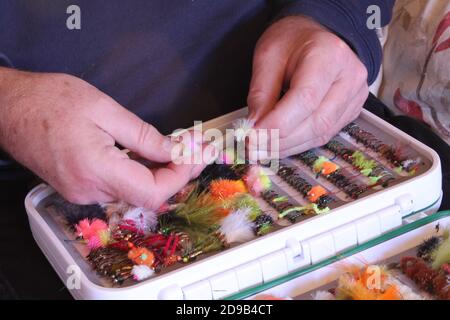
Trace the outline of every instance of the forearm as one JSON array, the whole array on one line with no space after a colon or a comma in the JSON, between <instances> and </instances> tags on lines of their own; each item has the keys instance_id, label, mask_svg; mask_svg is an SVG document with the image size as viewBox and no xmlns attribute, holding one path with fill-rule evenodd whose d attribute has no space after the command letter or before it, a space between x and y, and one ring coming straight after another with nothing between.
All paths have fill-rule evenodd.
<instances>
[{"instance_id":1,"label":"forearm","mask_svg":"<svg viewBox=\"0 0 450 320\"><path fill-rule=\"evenodd\" d=\"M6 98L5 96L7 89L6 87L7 79L10 73L9 69L0 66L0 159L4 159L6 156L5 154L6 146L7 128L6 124L8 120L6 119L7 115L7 111Z\"/></svg>"},{"instance_id":2,"label":"forearm","mask_svg":"<svg viewBox=\"0 0 450 320\"><path fill-rule=\"evenodd\" d=\"M5 153L9 154L11 157L24 164L24 159L19 156L24 147L24 144L31 138L23 133L30 127L36 127L35 119L38 111L35 107L39 100L43 100L35 92L36 85L32 83L35 78L39 77L39 73L25 72L10 68L0 67L0 148Z\"/></svg>"},{"instance_id":3,"label":"forearm","mask_svg":"<svg viewBox=\"0 0 450 320\"><path fill-rule=\"evenodd\" d=\"M0 167L5 165L9 165L11 161L6 151L6 144L7 131L6 127L7 119L7 104L1 100L6 100L7 84L7 77L14 71L5 67L13 67L12 63L6 54L0 52Z\"/></svg>"},{"instance_id":4,"label":"forearm","mask_svg":"<svg viewBox=\"0 0 450 320\"><path fill-rule=\"evenodd\" d=\"M13 137L13 129L16 124L15 118L17 118L17 111L14 107L14 96L18 95L21 88L16 86L20 72L10 68L0 67L0 148L5 152L11 152L10 147L12 143L10 141Z\"/></svg>"}]
</instances>

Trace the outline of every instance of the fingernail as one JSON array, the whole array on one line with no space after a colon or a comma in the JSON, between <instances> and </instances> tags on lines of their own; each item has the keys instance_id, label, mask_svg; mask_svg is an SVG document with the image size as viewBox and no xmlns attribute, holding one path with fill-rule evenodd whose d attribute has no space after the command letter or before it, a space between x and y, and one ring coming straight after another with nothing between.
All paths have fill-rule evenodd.
<instances>
[{"instance_id":1,"label":"fingernail","mask_svg":"<svg viewBox=\"0 0 450 320\"><path fill-rule=\"evenodd\" d=\"M257 119L257 116L256 112L252 111L250 111L247 118L255 123L256 123Z\"/></svg>"},{"instance_id":2,"label":"fingernail","mask_svg":"<svg viewBox=\"0 0 450 320\"><path fill-rule=\"evenodd\" d=\"M165 138L163 143L162 145L162 149L166 152L171 153L173 149L177 144L178 143L174 140L177 138Z\"/></svg>"}]
</instances>

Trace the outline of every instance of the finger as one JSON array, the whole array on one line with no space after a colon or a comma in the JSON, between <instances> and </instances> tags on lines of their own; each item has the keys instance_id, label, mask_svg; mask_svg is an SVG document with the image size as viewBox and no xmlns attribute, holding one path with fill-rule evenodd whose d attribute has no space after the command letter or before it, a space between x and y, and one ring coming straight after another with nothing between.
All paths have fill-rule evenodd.
<instances>
[{"instance_id":1,"label":"finger","mask_svg":"<svg viewBox=\"0 0 450 320\"><path fill-rule=\"evenodd\" d=\"M150 170L137 162L128 158L117 149L109 153L109 160L103 167L103 171L101 175L103 182L104 188L103 192L114 196L116 200L122 200L130 204L141 207L146 207L152 209L156 209L166 200L176 193L190 181L194 171L198 171L199 167L204 167L204 164L196 165L176 165L170 162L168 165ZM110 155L114 152L114 156Z\"/></svg>"},{"instance_id":2,"label":"finger","mask_svg":"<svg viewBox=\"0 0 450 320\"><path fill-rule=\"evenodd\" d=\"M88 191L87 193L85 188L79 188L75 187L74 189L70 190L65 190L64 186L57 184L50 183L63 197L66 200L72 203L80 205L88 205L100 203L106 203L115 201L116 197L102 190L97 188Z\"/></svg>"},{"instance_id":3,"label":"finger","mask_svg":"<svg viewBox=\"0 0 450 320\"><path fill-rule=\"evenodd\" d=\"M337 134L348 124L358 118L363 109L365 103L368 97L369 93L369 89L367 85L368 84L364 84L358 92L353 98L347 105L347 107L340 118L338 120L335 126L336 126L335 132Z\"/></svg>"},{"instance_id":4,"label":"finger","mask_svg":"<svg viewBox=\"0 0 450 320\"><path fill-rule=\"evenodd\" d=\"M171 153L171 161L177 163L181 161L185 162L185 160L190 161L192 163L201 161L201 159L196 156L200 156L203 149L203 134L200 130L194 129L192 130L185 129L177 131L171 134L171 138L174 144Z\"/></svg>"},{"instance_id":5,"label":"finger","mask_svg":"<svg viewBox=\"0 0 450 320\"><path fill-rule=\"evenodd\" d=\"M278 146L280 152L282 152L294 148L297 150L299 146L312 140L316 141L323 136L322 130L326 131L330 129L326 128L322 128L322 126L331 126L343 113L338 111L342 109L347 105L347 94L341 94L347 90L348 84L342 81L338 82L333 85L323 101L317 109L303 121L299 121L294 129L286 136L280 135ZM261 151L265 146L270 149L273 143L269 142L258 146ZM315 122L319 118L322 122L327 121L327 124L316 124Z\"/></svg>"},{"instance_id":6,"label":"finger","mask_svg":"<svg viewBox=\"0 0 450 320\"><path fill-rule=\"evenodd\" d=\"M333 84L338 77L341 71L341 67L334 67L329 65L329 59L326 57L322 57L320 53L317 53L308 55L299 62L292 77L289 90L269 113L262 119L256 123L256 128L276 128L280 129L280 137L287 137L299 124L313 113L319 106Z\"/></svg>"},{"instance_id":7,"label":"finger","mask_svg":"<svg viewBox=\"0 0 450 320\"><path fill-rule=\"evenodd\" d=\"M289 149L301 143L322 137L330 137L334 132L338 126L339 121L347 110L352 111L354 107L350 105L353 99L359 95L359 89L353 89L353 82L345 78L343 78L334 83L318 108L306 119L302 122L298 123L296 128L289 136L280 138L280 149L282 150Z\"/></svg>"},{"instance_id":8,"label":"finger","mask_svg":"<svg viewBox=\"0 0 450 320\"><path fill-rule=\"evenodd\" d=\"M169 162L171 159L171 151L174 144L169 137L163 136L158 130L118 104L114 101L109 99L105 102L101 102L94 115L95 119L97 125L111 135L118 143L143 157L156 162Z\"/></svg>"},{"instance_id":9,"label":"finger","mask_svg":"<svg viewBox=\"0 0 450 320\"><path fill-rule=\"evenodd\" d=\"M335 126L329 132L325 132L321 135L303 142L300 135L295 135L296 143L292 143L288 146L284 145L283 147L280 147L280 157L284 158L292 155L297 154L316 147L321 146L329 142L333 136L334 136L346 125L358 117L362 109L363 104L367 98L368 92L367 86L363 86L351 101L347 104L348 106L336 122ZM280 146L282 143L280 140Z\"/></svg>"},{"instance_id":10,"label":"finger","mask_svg":"<svg viewBox=\"0 0 450 320\"><path fill-rule=\"evenodd\" d=\"M257 129L252 131L252 133L247 141L246 148L250 160L254 162L259 159L264 160L264 159L277 158L279 154L275 153L279 150L279 134L278 129ZM269 155L268 153L272 153Z\"/></svg>"},{"instance_id":11,"label":"finger","mask_svg":"<svg viewBox=\"0 0 450 320\"><path fill-rule=\"evenodd\" d=\"M114 196L104 192L100 190L99 190L94 194L96 195L91 195L92 199L95 199L95 201L89 201L85 203L81 203L79 204L84 204L103 203L109 203L115 201L116 199Z\"/></svg>"},{"instance_id":12,"label":"finger","mask_svg":"<svg viewBox=\"0 0 450 320\"><path fill-rule=\"evenodd\" d=\"M253 60L253 64L252 77L247 102L249 110L249 119L256 121L259 120L273 108L278 101L281 93L287 62L280 59L280 53L277 48L270 51L261 49L257 49Z\"/></svg>"}]
</instances>

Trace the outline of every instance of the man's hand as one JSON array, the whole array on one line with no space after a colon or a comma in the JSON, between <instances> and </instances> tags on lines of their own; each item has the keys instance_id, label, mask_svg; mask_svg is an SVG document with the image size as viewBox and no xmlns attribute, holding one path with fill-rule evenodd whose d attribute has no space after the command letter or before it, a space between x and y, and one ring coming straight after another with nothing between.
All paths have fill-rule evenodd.
<instances>
[{"instance_id":1,"label":"man's hand","mask_svg":"<svg viewBox=\"0 0 450 320\"><path fill-rule=\"evenodd\" d=\"M192 178L201 172L203 165L176 165L171 162L171 154L172 142L152 127L124 108L112 99L84 81L72 76L61 74L35 74L0 68L0 146L7 150L13 157L49 183L69 201L80 204L99 202L108 202L120 199L134 205L156 209L168 198L178 191ZM116 142L133 151L142 157L161 164L158 168L150 170L127 156L124 152L115 147Z\"/></svg>"},{"instance_id":2,"label":"man's hand","mask_svg":"<svg viewBox=\"0 0 450 320\"><path fill-rule=\"evenodd\" d=\"M256 128L280 129L280 157L286 157L326 143L346 125L358 116L368 95L367 70L356 55L346 43L322 26L307 17L296 16L281 19L266 30L260 39L256 47L253 64L253 73L248 100L250 118L256 121ZM280 98L283 88L288 91Z\"/></svg>"}]
</instances>

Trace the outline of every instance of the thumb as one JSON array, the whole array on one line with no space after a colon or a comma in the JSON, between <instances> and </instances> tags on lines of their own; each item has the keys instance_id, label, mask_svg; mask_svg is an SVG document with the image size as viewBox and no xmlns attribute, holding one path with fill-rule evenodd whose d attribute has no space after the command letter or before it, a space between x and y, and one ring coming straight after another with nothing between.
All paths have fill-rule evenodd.
<instances>
[{"instance_id":1,"label":"thumb","mask_svg":"<svg viewBox=\"0 0 450 320\"><path fill-rule=\"evenodd\" d=\"M171 163L157 168L149 169L139 163L128 158L117 149L113 149L114 154L109 153L108 159L104 161L102 179L105 183L107 194L110 194L113 198L122 200L133 205L140 207L145 207L151 209L157 209L169 198L182 188L204 168L207 164L203 163L196 165L178 165Z\"/></svg>"},{"instance_id":2,"label":"thumb","mask_svg":"<svg viewBox=\"0 0 450 320\"><path fill-rule=\"evenodd\" d=\"M282 88L286 66L286 62L281 59L279 49L265 50L258 46L254 54L252 77L247 102L249 110L249 119L253 120L257 122L273 108L279 100Z\"/></svg>"},{"instance_id":3,"label":"thumb","mask_svg":"<svg viewBox=\"0 0 450 320\"><path fill-rule=\"evenodd\" d=\"M163 163L171 161L171 151L175 144L170 138L163 135L154 127L147 123L131 112L121 106L111 99L107 104L98 108L96 119L96 124L111 135L118 143L145 158L157 162Z\"/></svg>"}]
</instances>

